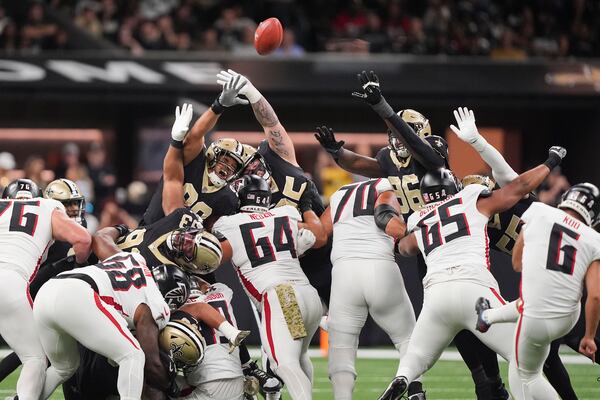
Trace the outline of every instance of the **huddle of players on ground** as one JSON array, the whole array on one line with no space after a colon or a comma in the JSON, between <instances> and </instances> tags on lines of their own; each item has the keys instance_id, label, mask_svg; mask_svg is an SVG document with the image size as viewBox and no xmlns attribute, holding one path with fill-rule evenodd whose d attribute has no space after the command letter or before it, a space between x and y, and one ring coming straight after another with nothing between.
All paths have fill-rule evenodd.
<instances>
[{"instance_id":1,"label":"huddle of players on ground","mask_svg":"<svg viewBox=\"0 0 600 400\"><path fill-rule=\"evenodd\" d=\"M412 109L395 112L382 95L379 80L373 72L359 74L359 89L351 95L368 103L388 126L389 144L372 158L349 151L328 126L317 127L316 138L342 168L370 179L341 187L325 208L315 187L296 161L294 144L269 103L247 78L229 69L216 75L223 89L211 107L190 126L194 114L190 104L177 107L170 145L164 159L162 179L138 228L131 230L123 225L105 228L91 236L85 229L84 200L74 182L62 178L49 184L42 195L33 182L23 179L10 183L0 201L0 333L14 352L0 363L0 378L5 378L22 362L16 398L23 400L47 399L60 384L66 399L105 399L114 395L124 399L255 399L259 392L265 399L279 399L284 384L292 400L312 399L313 367L306 351L320 323L329 333L329 374L335 399L351 399L356 378L355 361L359 335L368 315L389 335L400 356L396 376L378 399L426 399L421 378L453 339L472 374L477 399L506 399L510 397L500 377L496 353L508 361L510 391L515 399L577 398L556 349L562 340L593 360L597 347L595 336L600 316L600 235L592 229L599 221L600 191L590 183L576 185L566 192L557 209L540 204L531 193L566 155L564 147L552 146L545 162L519 176L477 130L472 110L457 108L452 132L475 148L492 170L493 178L473 174L460 180L449 170L447 141L433 134L427 118ZM262 370L251 358L243 341L250 332L237 328L230 287L215 281L214 270L229 260L253 307L260 335L264 362ZM204 138L228 107L249 104L267 137L257 149L233 139L220 139L206 146ZM517 302L506 303L490 270L489 248L511 254L515 270L522 271L522 296ZM423 308L417 319L406 292L398 256L417 256L424 292ZM584 282L587 290L585 313L579 313Z\"/></svg>"}]
</instances>

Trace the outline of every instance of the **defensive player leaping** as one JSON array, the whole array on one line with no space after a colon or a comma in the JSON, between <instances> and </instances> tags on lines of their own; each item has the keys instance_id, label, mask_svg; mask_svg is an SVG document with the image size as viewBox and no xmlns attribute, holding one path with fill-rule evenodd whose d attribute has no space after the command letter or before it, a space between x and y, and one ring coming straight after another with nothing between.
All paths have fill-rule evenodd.
<instances>
[{"instance_id":1,"label":"defensive player leaping","mask_svg":"<svg viewBox=\"0 0 600 400\"><path fill-rule=\"evenodd\" d=\"M380 400L397 400L405 393L410 382L430 368L456 333L462 329L468 329L487 345L508 361L512 353L511 337L515 325L494 326L485 336L474 329L476 316L473 312L473 305L477 298L491 293L495 304L504 303L498 292L498 284L489 271L489 242L487 236L487 226L490 216L509 208L541 183L554 166L559 164L566 153L565 149L553 146L545 163L521 175L505 187L492 192L482 185L471 185L459 192L459 183L449 170L442 170L426 174L421 181L421 192L427 205L409 218L407 225L411 233L399 242L398 249L403 255L413 255L421 250L427 263L427 274L424 280L424 304L411 338L407 353L401 362L396 377L382 395ZM514 393L517 400L520 388L516 386Z\"/></svg>"}]
</instances>

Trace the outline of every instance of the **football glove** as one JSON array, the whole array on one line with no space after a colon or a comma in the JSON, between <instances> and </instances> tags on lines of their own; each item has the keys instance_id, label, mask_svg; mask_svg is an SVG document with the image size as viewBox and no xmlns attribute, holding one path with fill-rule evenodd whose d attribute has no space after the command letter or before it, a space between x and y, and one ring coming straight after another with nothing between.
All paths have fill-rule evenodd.
<instances>
[{"instance_id":1,"label":"football glove","mask_svg":"<svg viewBox=\"0 0 600 400\"><path fill-rule=\"evenodd\" d=\"M245 339L250 335L251 331L245 330L240 330L238 334L236 336L233 341L229 341L229 351L227 352L232 353L235 349L235 348L239 346L243 341Z\"/></svg>"},{"instance_id":2,"label":"football glove","mask_svg":"<svg viewBox=\"0 0 600 400\"><path fill-rule=\"evenodd\" d=\"M262 94L256 89L249 79L242 75L230 69L226 71L222 70L217 75L217 84L224 85L231 80L240 75L240 81L246 83L239 89L239 94L244 95L248 99L251 104L258 102L262 98Z\"/></svg>"},{"instance_id":3,"label":"football glove","mask_svg":"<svg viewBox=\"0 0 600 400\"><path fill-rule=\"evenodd\" d=\"M376 74L372 71L369 72L363 71L357 75L359 83L362 89L354 92L351 94L356 98L361 99L373 106L379 103L382 99L382 97L379 80Z\"/></svg>"},{"instance_id":4,"label":"football glove","mask_svg":"<svg viewBox=\"0 0 600 400\"><path fill-rule=\"evenodd\" d=\"M560 146L553 146L549 149L548 154L549 154L548 159L543 163L551 170L560 164L567 153L566 149Z\"/></svg>"},{"instance_id":5,"label":"football glove","mask_svg":"<svg viewBox=\"0 0 600 400\"><path fill-rule=\"evenodd\" d=\"M319 195L314 183L310 180L307 180L307 185L300 198L298 204L298 208L301 213L303 213L306 211L312 210L312 202L316 192L317 197Z\"/></svg>"},{"instance_id":6,"label":"football glove","mask_svg":"<svg viewBox=\"0 0 600 400\"><path fill-rule=\"evenodd\" d=\"M244 104L246 105L250 103L248 100L238 97L241 91L249 82L246 78L241 75L236 75L236 76L224 83L222 92L217 100L222 106L226 107L230 107L235 105Z\"/></svg>"},{"instance_id":7,"label":"football glove","mask_svg":"<svg viewBox=\"0 0 600 400\"><path fill-rule=\"evenodd\" d=\"M313 232L307 229L303 228L299 230L297 243L298 255L303 255L307 251L315 244L316 238Z\"/></svg>"},{"instance_id":8,"label":"football glove","mask_svg":"<svg viewBox=\"0 0 600 400\"><path fill-rule=\"evenodd\" d=\"M345 143L343 140L339 141L336 140L333 129L327 127L323 125L323 126L315 128L317 132L314 135L317 140L320 144L333 158L337 160L339 158L340 152L343 147Z\"/></svg>"},{"instance_id":9,"label":"football glove","mask_svg":"<svg viewBox=\"0 0 600 400\"><path fill-rule=\"evenodd\" d=\"M463 141L473 146L476 150L481 151L486 143L484 138L480 134L475 123L475 119L473 111L465 107L459 108L453 111L458 127L454 125L450 125L450 129Z\"/></svg>"},{"instance_id":10,"label":"football glove","mask_svg":"<svg viewBox=\"0 0 600 400\"><path fill-rule=\"evenodd\" d=\"M182 107L176 106L175 121L172 127L171 136L173 141L178 142L182 142L187 134L189 127L193 114L193 109L192 104L184 103Z\"/></svg>"}]
</instances>

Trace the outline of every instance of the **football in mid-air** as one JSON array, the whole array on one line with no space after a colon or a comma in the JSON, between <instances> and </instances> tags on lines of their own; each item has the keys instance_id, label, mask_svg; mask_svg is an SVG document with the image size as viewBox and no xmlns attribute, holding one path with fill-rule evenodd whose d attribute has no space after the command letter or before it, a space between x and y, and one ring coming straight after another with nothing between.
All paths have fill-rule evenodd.
<instances>
[{"instance_id":1,"label":"football in mid-air","mask_svg":"<svg viewBox=\"0 0 600 400\"><path fill-rule=\"evenodd\" d=\"M283 29L280 21L277 18L273 17L267 19L260 23L255 32L254 45L257 52L261 55L266 55L272 52L280 46L283 38Z\"/></svg>"}]
</instances>

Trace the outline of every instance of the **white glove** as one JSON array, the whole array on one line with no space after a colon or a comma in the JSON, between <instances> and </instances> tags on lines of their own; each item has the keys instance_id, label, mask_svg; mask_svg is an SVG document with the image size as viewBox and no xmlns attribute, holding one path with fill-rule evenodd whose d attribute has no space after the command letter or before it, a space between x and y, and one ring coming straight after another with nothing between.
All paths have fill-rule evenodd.
<instances>
[{"instance_id":1,"label":"white glove","mask_svg":"<svg viewBox=\"0 0 600 400\"><path fill-rule=\"evenodd\" d=\"M228 352L231 354L235 349L237 347L249 336L251 332L247 330L242 330L236 335L235 339L229 342L229 348Z\"/></svg>"},{"instance_id":2,"label":"white glove","mask_svg":"<svg viewBox=\"0 0 600 400\"><path fill-rule=\"evenodd\" d=\"M218 99L218 101L222 106L226 107L230 107L235 105L244 104L249 104L249 101L245 99L239 98L238 95L243 87L247 85L249 82L246 78L241 75L238 75L223 84L223 89Z\"/></svg>"},{"instance_id":3,"label":"white glove","mask_svg":"<svg viewBox=\"0 0 600 400\"><path fill-rule=\"evenodd\" d=\"M298 231L298 243L297 248L299 255L303 254L313 246L316 240L316 238L312 231L307 229L303 228Z\"/></svg>"},{"instance_id":4,"label":"white glove","mask_svg":"<svg viewBox=\"0 0 600 400\"><path fill-rule=\"evenodd\" d=\"M181 109L178 105L176 108L175 121L172 127L171 135L173 140L179 142L183 141L188 131L189 127L193 114L193 109L192 104L184 103Z\"/></svg>"},{"instance_id":5,"label":"white glove","mask_svg":"<svg viewBox=\"0 0 600 400\"><path fill-rule=\"evenodd\" d=\"M222 70L221 72L217 74L217 83L224 86L228 82L238 76L241 76L240 82L246 82L239 90L239 94L246 96L246 97L252 105L257 102L262 98L262 94L255 88L248 78L230 69L226 71Z\"/></svg>"},{"instance_id":6,"label":"white glove","mask_svg":"<svg viewBox=\"0 0 600 400\"><path fill-rule=\"evenodd\" d=\"M487 142L479 133L476 125L473 111L465 107L460 107L453 112L457 122L458 128L452 124L450 128L461 140L471 145L479 152L483 151Z\"/></svg>"}]
</instances>

